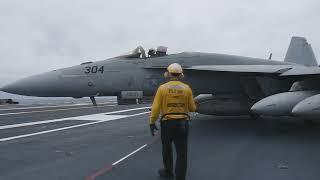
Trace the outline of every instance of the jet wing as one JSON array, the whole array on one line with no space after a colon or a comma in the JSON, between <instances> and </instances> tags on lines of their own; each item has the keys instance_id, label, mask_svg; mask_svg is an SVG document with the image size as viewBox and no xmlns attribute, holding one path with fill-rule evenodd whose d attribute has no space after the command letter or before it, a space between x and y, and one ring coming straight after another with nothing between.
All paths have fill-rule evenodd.
<instances>
[{"instance_id":1,"label":"jet wing","mask_svg":"<svg viewBox=\"0 0 320 180\"><path fill-rule=\"evenodd\" d=\"M185 70L201 71L218 72L242 73L249 74L267 74L272 75L270 74L281 76L281 77L300 76L300 77L305 76L320 75L320 67L311 67L296 65L199 65L201 66L196 66L184 67ZM150 66L144 68L148 69L166 69L166 66Z\"/></svg>"},{"instance_id":2,"label":"jet wing","mask_svg":"<svg viewBox=\"0 0 320 180\"><path fill-rule=\"evenodd\" d=\"M305 76L320 75L320 68L316 66L310 67L302 66L298 66L296 67L291 69L281 74L280 76Z\"/></svg>"},{"instance_id":3,"label":"jet wing","mask_svg":"<svg viewBox=\"0 0 320 180\"><path fill-rule=\"evenodd\" d=\"M224 72L243 73L252 73L275 74L281 74L293 68L295 66L291 65L206 65L204 66L194 66L184 69L189 70L205 71Z\"/></svg>"},{"instance_id":4,"label":"jet wing","mask_svg":"<svg viewBox=\"0 0 320 180\"><path fill-rule=\"evenodd\" d=\"M193 66L185 69L204 71L223 72L243 73L264 74L274 74L283 77L291 77L296 76L294 77L316 76L320 76L320 67L316 66L310 67L305 66L287 65L215 65L211 66Z\"/></svg>"}]
</instances>

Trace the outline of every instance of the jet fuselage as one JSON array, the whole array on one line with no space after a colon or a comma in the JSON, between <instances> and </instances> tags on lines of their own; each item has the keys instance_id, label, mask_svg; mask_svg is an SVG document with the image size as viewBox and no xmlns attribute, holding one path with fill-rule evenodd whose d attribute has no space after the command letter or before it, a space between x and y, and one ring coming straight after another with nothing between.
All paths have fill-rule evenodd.
<instances>
[{"instance_id":1,"label":"jet fuselage","mask_svg":"<svg viewBox=\"0 0 320 180\"><path fill-rule=\"evenodd\" d=\"M4 87L3 90L11 93L31 96L48 97L73 97L104 96L117 96L122 91L143 91L145 96L152 96L159 85L165 82L163 75L165 68L170 64L175 62L180 64L186 68L193 66L206 65L286 65L290 63L246 57L208 53L185 52L161 57L147 58L138 58L118 57L96 62L85 63L75 66L56 70L25 78ZM192 70L186 71L184 81L192 87L195 94L236 94L243 93L244 89L242 85L243 77L238 74L219 72L214 73L202 72L194 73ZM286 84L284 90L290 88ZM208 79L210 79L210 84L206 83Z\"/></svg>"}]
</instances>

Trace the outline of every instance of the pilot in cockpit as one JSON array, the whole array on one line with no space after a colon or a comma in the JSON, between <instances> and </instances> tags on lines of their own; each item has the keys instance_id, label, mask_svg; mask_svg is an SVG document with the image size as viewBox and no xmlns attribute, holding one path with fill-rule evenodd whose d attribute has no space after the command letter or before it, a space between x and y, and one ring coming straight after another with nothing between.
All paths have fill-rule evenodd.
<instances>
[{"instance_id":1,"label":"pilot in cockpit","mask_svg":"<svg viewBox=\"0 0 320 180\"><path fill-rule=\"evenodd\" d=\"M152 49L149 49L148 53L148 57L156 57L156 53L155 49L151 48Z\"/></svg>"},{"instance_id":2,"label":"pilot in cockpit","mask_svg":"<svg viewBox=\"0 0 320 180\"><path fill-rule=\"evenodd\" d=\"M148 57L157 57L166 56L167 54L167 47L163 46L159 46L159 48L158 46L156 52L153 48L149 49L148 53Z\"/></svg>"},{"instance_id":3,"label":"pilot in cockpit","mask_svg":"<svg viewBox=\"0 0 320 180\"><path fill-rule=\"evenodd\" d=\"M166 56L167 54L167 47L163 46L159 46L158 48L157 46L156 56L161 57L162 56Z\"/></svg>"},{"instance_id":4,"label":"pilot in cockpit","mask_svg":"<svg viewBox=\"0 0 320 180\"><path fill-rule=\"evenodd\" d=\"M149 49L148 54L148 58L157 57L166 56L167 54L167 47L163 46L158 46L156 52L154 48ZM128 55L125 56L128 58L139 58L146 59L146 55L145 51L142 46L138 46L138 47L134 49L132 53Z\"/></svg>"}]
</instances>

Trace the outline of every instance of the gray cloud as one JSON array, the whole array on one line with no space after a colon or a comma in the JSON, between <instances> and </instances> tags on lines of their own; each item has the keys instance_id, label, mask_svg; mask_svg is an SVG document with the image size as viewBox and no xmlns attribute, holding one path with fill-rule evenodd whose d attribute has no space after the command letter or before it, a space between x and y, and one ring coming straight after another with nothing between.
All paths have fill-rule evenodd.
<instances>
[{"instance_id":1,"label":"gray cloud","mask_svg":"<svg viewBox=\"0 0 320 180\"><path fill-rule=\"evenodd\" d=\"M185 0L164 0L160 1L146 0L135 1L113 0L104 1L94 0L70 0L66 1L58 0L30 0L26 1L10 0L2 0L0 4L0 26L1 30L0 53L0 87L4 84L26 76L54 69L78 64L84 61L104 59L130 51L138 45L142 45L147 48L163 45L169 46L169 52L192 51L197 51L223 53L265 58L272 51L275 59L283 59L292 35L306 36L314 49L315 53L319 58L320 44L320 26L318 22L320 2L315 0L285 0L281 1L271 0L267 1L247 0L238 1L226 0L222 1L208 0L189 1Z\"/></svg>"}]
</instances>

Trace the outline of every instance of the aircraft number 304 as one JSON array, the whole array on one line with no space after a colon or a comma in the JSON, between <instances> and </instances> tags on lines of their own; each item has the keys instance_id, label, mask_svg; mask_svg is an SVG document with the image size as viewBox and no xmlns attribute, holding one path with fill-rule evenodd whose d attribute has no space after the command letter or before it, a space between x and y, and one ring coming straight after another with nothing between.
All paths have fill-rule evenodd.
<instances>
[{"instance_id":1,"label":"aircraft number 304","mask_svg":"<svg viewBox=\"0 0 320 180\"><path fill-rule=\"evenodd\" d=\"M98 73L103 73L104 71L104 66L98 67L100 66L89 66L85 67L85 74L90 74L91 73L93 74Z\"/></svg>"}]
</instances>

